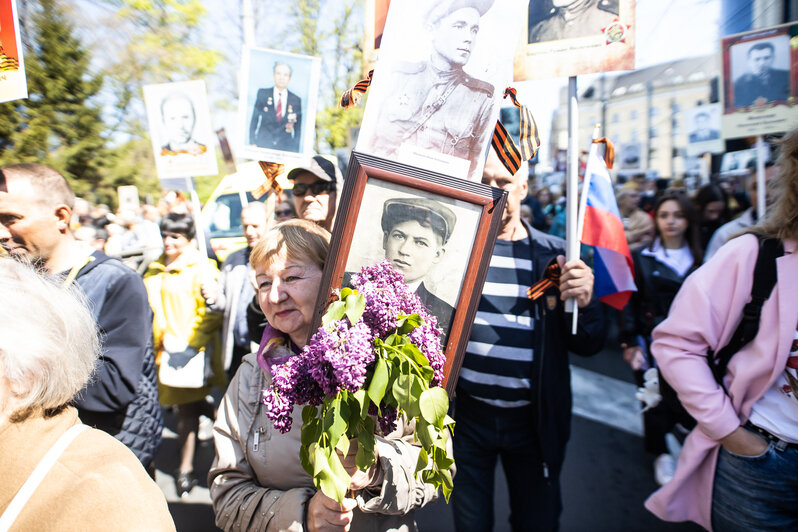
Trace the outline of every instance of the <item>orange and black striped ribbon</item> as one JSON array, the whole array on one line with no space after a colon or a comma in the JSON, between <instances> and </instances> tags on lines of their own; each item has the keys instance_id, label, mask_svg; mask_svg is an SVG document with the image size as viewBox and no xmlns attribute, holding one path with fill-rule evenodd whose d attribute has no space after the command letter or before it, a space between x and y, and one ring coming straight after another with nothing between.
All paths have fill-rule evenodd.
<instances>
[{"instance_id":1,"label":"orange and black striped ribbon","mask_svg":"<svg viewBox=\"0 0 798 532\"><path fill-rule=\"evenodd\" d=\"M606 137L603 137L592 141L593 143L600 144L604 144L605 146L604 158L607 169L612 169L613 167L615 155L615 151L613 143Z\"/></svg>"},{"instance_id":2,"label":"orange and black striped ribbon","mask_svg":"<svg viewBox=\"0 0 798 532\"><path fill-rule=\"evenodd\" d=\"M259 161L259 164L266 178L265 182L252 192L253 197L257 200L272 189L277 195L281 194L283 190L277 181L277 177L283 173L285 168L284 164Z\"/></svg>"},{"instance_id":3,"label":"orange and black striped ribbon","mask_svg":"<svg viewBox=\"0 0 798 532\"><path fill-rule=\"evenodd\" d=\"M534 157L540 146L540 140L537 126L533 116L527 107L519 103L515 89L508 86L505 90L504 97L510 96L513 103L520 111L520 134L519 139L520 147L516 145L504 126L498 121L492 137L492 144L504 166L514 175L520 167L523 161L527 161Z\"/></svg>"},{"instance_id":4,"label":"orange and black striped ribbon","mask_svg":"<svg viewBox=\"0 0 798 532\"><path fill-rule=\"evenodd\" d=\"M367 78L360 81L352 88L345 91L342 96L340 102L340 107L347 109L358 104L363 94L366 92L372 81L374 71L370 70Z\"/></svg>"},{"instance_id":5,"label":"orange and black striped ribbon","mask_svg":"<svg viewBox=\"0 0 798 532\"><path fill-rule=\"evenodd\" d=\"M554 286L558 287L561 273L559 265L556 263L552 263L546 270L544 277L539 281L527 289L527 295L529 299L534 300L538 299L549 287Z\"/></svg>"}]
</instances>

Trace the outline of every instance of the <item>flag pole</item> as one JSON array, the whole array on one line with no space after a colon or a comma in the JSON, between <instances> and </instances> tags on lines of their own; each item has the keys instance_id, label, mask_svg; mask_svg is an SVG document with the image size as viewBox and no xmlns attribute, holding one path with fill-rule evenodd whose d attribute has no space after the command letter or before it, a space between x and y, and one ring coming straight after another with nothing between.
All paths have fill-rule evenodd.
<instances>
[{"instance_id":1,"label":"flag pole","mask_svg":"<svg viewBox=\"0 0 798 532\"><path fill-rule=\"evenodd\" d=\"M760 221L764 218L766 209L766 193L765 170L766 145L762 135L757 135L756 140L757 183L757 221Z\"/></svg>"},{"instance_id":2,"label":"flag pole","mask_svg":"<svg viewBox=\"0 0 798 532\"><path fill-rule=\"evenodd\" d=\"M204 273L207 268L208 264L208 254L206 244L206 237L201 218L201 207L197 192L192 177L185 176L186 185L189 190L192 203L193 216L195 227L195 236L200 253L203 260L201 268ZM210 299L205 302L210 305L213 305L215 301Z\"/></svg>"},{"instance_id":3,"label":"flag pole","mask_svg":"<svg viewBox=\"0 0 798 532\"><path fill-rule=\"evenodd\" d=\"M578 166L579 157L578 146L578 127L577 82L576 76L570 76L568 88L568 158L566 184L567 199L566 204L566 262L579 258L579 239L577 234ZM572 335L576 334L578 315L578 307L574 298L569 298L565 303L565 311L573 313L572 318Z\"/></svg>"}]
</instances>

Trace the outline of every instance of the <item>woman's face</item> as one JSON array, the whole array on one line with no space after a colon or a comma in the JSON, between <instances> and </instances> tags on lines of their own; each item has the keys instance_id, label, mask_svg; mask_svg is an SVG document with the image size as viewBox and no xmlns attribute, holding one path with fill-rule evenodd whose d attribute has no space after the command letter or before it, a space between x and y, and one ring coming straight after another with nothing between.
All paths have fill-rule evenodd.
<instances>
[{"instance_id":1,"label":"woman's face","mask_svg":"<svg viewBox=\"0 0 798 532\"><path fill-rule=\"evenodd\" d=\"M669 200L662 203L656 213L656 222L658 231L661 237L665 239L675 239L683 237L687 229L688 221L678 201L673 200Z\"/></svg>"},{"instance_id":2,"label":"woman's face","mask_svg":"<svg viewBox=\"0 0 798 532\"><path fill-rule=\"evenodd\" d=\"M538 193L537 197L541 206L545 206L549 204L551 200L550 193L547 189L541 189Z\"/></svg>"},{"instance_id":3,"label":"woman's face","mask_svg":"<svg viewBox=\"0 0 798 532\"><path fill-rule=\"evenodd\" d=\"M180 233L164 232L162 236L164 247L164 252L167 258L172 259L179 257L191 241L184 235Z\"/></svg>"},{"instance_id":4,"label":"woman's face","mask_svg":"<svg viewBox=\"0 0 798 532\"><path fill-rule=\"evenodd\" d=\"M719 219L723 211L724 205L723 201L714 201L708 203L704 208L703 217L705 221L715 221Z\"/></svg>"},{"instance_id":5,"label":"woman's face","mask_svg":"<svg viewBox=\"0 0 798 532\"><path fill-rule=\"evenodd\" d=\"M313 262L290 259L280 252L268 266L258 266L255 270L259 304L269 324L276 329L288 335L294 343L301 347L305 346L322 277L322 269Z\"/></svg>"}]
</instances>

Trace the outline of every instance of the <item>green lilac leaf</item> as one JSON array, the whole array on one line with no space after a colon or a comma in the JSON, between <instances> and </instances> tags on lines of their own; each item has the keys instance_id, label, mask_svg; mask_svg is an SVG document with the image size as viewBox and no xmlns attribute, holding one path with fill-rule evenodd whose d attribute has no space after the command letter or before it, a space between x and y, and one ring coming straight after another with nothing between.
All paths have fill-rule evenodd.
<instances>
[{"instance_id":1,"label":"green lilac leaf","mask_svg":"<svg viewBox=\"0 0 798 532\"><path fill-rule=\"evenodd\" d=\"M421 414L425 420L431 424L442 426L444 418L447 414L449 405L448 396L445 390L439 387L435 387L424 391L420 396L419 403Z\"/></svg>"},{"instance_id":2,"label":"green lilac leaf","mask_svg":"<svg viewBox=\"0 0 798 532\"><path fill-rule=\"evenodd\" d=\"M332 322L337 321L343 318L345 314L346 310L346 306L345 302L341 301L335 301L329 305L328 309L325 313L322 318L322 324L325 326Z\"/></svg>"},{"instance_id":3,"label":"green lilac leaf","mask_svg":"<svg viewBox=\"0 0 798 532\"><path fill-rule=\"evenodd\" d=\"M361 317L365 310L366 302L365 297L359 294L351 294L346 299L345 313L351 324L355 324Z\"/></svg>"},{"instance_id":4,"label":"green lilac leaf","mask_svg":"<svg viewBox=\"0 0 798 532\"><path fill-rule=\"evenodd\" d=\"M389 371L388 370L387 364L383 358L379 358L376 363L373 376L369 385L368 394L372 401L378 406L385 394L385 393L388 382Z\"/></svg>"}]
</instances>

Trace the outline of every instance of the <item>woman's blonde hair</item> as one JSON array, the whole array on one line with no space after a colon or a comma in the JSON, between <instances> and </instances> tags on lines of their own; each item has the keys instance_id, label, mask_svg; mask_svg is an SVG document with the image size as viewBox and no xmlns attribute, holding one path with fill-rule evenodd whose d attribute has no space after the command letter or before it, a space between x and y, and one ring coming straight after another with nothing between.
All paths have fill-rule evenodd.
<instances>
[{"instance_id":1,"label":"woman's blonde hair","mask_svg":"<svg viewBox=\"0 0 798 532\"><path fill-rule=\"evenodd\" d=\"M1 410L10 410L10 421L22 421L32 414L43 411L44 415L53 415L64 408L84 387L92 375L100 350L100 342L95 321L86 304L85 297L74 287L66 291L52 278L38 273L31 267L10 258L0 258L0 291L3 295L3 303L0 307L0 375L10 388L10 405L0 405Z\"/></svg>"},{"instance_id":2,"label":"woman's blonde hair","mask_svg":"<svg viewBox=\"0 0 798 532\"><path fill-rule=\"evenodd\" d=\"M762 234L767 237L774 237L783 240L787 239L798 240L798 129L794 129L779 141L780 151L777 161L778 171L768 184L769 191L768 196L774 201L769 207L764 220L749 228L746 232Z\"/></svg>"},{"instance_id":3,"label":"woman's blonde hair","mask_svg":"<svg viewBox=\"0 0 798 532\"><path fill-rule=\"evenodd\" d=\"M323 269L329 251L330 235L328 231L314 223L305 220L293 219L278 224L264 235L254 247L250 255L250 263L254 269L269 267L276 257L282 256L295 260L309 261Z\"/></svg>"}]
</instances>

